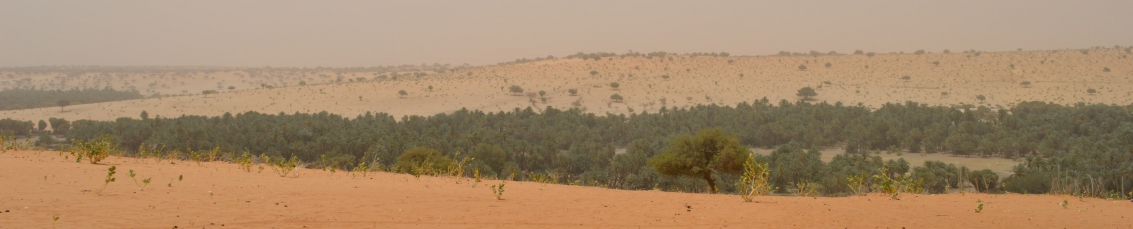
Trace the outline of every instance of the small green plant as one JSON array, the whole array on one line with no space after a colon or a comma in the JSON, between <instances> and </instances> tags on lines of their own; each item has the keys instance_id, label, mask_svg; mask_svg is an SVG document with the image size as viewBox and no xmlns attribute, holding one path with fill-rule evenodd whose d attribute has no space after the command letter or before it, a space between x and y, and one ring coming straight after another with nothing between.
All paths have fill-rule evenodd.
<instances>
[{"instance_id":1,"label":"small green plant","mask_svg":"<svg viewBox=\"0 0 1133 229\"><path fill-rule=\"evenodd\" d=\"M60 217L58 215L54 215L52 216L53 222L53 228L56 228L55 223L56 225L56 223L59 219Z\"/></svg>"},{"instance_id":2,"label":"small green plant","mask_svg":"<svg viewBox=\"0 0 1133 229\"><path fill-rule=\"evenodd\" d=\"M810 196L814 196L817 192L817 188L818 184L810 183L809 181L803 180L804 181L797 182L796 185L796 195L806 197Z\"/></svg>"},{"instance_id":3,"label":"small green plant","mask_svg":"<svg viewBox=\"0 0 1133 229\"><path fill-rule=\"evenodd\" d=\"M129 170L128 172L128 176L134 181L136 185L140 187L139 190L139 191L143 191L145 186L146 186L150 183L151 179L152 178L147 178L143 180L141 184L139 184L135 177L136 177L136 175L133 170Z\"/></svg>"},{"instance_id":4,"label":"small green plant","mask_svg":"<svg viewBox=\"0 0 1133 229\"><path fill-rule=\"evenodd\" d=\"M108 173L106 179L104 180L104 184L105 185L100 188L96 192L97 195L101 195L101 192L106 188L109 183L113 182L117 179L113 177L116 173L116 166L112 166L108 169Z\"/></svg>"},{"instance_id":5,"label":"small green plant","mask_svg":"<svg viewBox=\"0 0 1133 229\"><path fill-rule=\"evenodd\" d=\"M272 169L281 177L285 177L293 171L295 171L300 161L297 156L293 155L290 159L286 160L282 158L277 159L270 163Z\"/></svg>"},{"instance_id":6,"label":"small green plant","mask_svg":"<svg viewBox=\"0 0 1133 229\"><path fill-rule=\"evenodd\" d=\"M249 153L250 152L244 151L240 157L236 159L239 165L240 169L245 171L247 172L251 172L252 170L252 166L254 163L252 158L254 157Z\"/></svg>"},{"instance_id":7,"label":"small green plant","mask_svg":"<svg viewBox=\"0 0 1133 229\"><path fill-rule=\"evenodd\" d=\"M503 200L502 196L504 192L504 187L506 183L506 180L502 180L500 184L498 185L492 185L490 188L495 196L497 200Z\"/></svg>"},{"instance_id":8,"label":"small green plant","mask_svg":"<svg viewBox=\"0 0 1133 229\"><path fill-rule=\"evenodd\" d=\"M477 168L474 169L474 174L475 182L473 182L471 186L474 188L478 183L482 182L482 177L479 169Z\"/></svg>"},{"instance_id":9,"label":"small green plant","mask_svg":"<svg viewBox=\"0 0 1133 229\"><path fill-rule=\"evenodd\" d=\"M1058 204L1065 209L1068 207L1069 202L1066 200L1065 200L1062 202Z\"/></svg>"},{"instance_id":10,"label":"small green plant","mask_svg":"<svg viewBox=\"0 0 1133 229\"><path fill-rule=\"evenodd\" d=\"M975 213L979 213L983 210L984 206L984 205L980 199L977 199L977 205L975 209Z\"/></svg>"},{"instance_id":11,"label":"small green plant","mask_svg":"<svg viewBox=\"0 0 1133 229\"><path fill-rule=\"evenodd\" d=\"M855 193L855 195L859 195L863 193L864 191L863 189L862 191L863 184L866 180L866 176L865 172L863 172L858 176L851 176L847 177L848 182L847 186L848 185L851 190L851 191Z\"/></svg>"}]
</instances>

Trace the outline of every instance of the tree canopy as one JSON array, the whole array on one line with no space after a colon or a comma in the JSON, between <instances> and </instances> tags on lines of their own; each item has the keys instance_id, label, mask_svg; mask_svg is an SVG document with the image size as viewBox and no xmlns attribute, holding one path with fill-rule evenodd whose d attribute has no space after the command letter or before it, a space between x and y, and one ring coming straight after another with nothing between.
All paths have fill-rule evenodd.
<instances>
[{"instance_id":1,"label":"tree canopy","mask_svg":"<svg viewBox=\"0 0 1133 229\"><path fill-rule=\"evenodd\" d=\"M813 88L809 87L804 87L800 89L799 89L796 95L804 98L804 100L810 99L810 97L817 96L816 92Z\"/></svg>"},{"instance_id":2,"label":"tree canopy","mask_svg":"<svg viewBox=\"0 0 1133 229\"><path fill-rule=\"evenodd\" d=\"M713 173L721 173L736 174L741 172L743 163L750 159L751 152L740 144L735 136L726 133L720 128L712 128L698 131L694 136L682 135L670 141L669 148L661 154L649 159L649 165L653 166L659 174L670 175L690 176L703 178L707 182L709 193L715 193L717 189Z\"/></svg>"}]
</instances>

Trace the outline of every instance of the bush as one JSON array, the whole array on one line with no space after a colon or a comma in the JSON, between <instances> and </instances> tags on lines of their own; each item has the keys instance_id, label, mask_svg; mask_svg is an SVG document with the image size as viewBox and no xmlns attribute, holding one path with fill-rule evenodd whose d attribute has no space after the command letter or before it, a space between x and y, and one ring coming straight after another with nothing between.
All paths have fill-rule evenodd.
<instances>
[{"instance_id":1,"label":"bush","mask_svg":"<svg viewBox=\"0 0 1133 229\"><path fill-rule=\"evenodd\" d=\"M45 132L41 132L38 137L37 141L35 143L36 146L48 146L54 144L54 139Z\"/></svg>"},{"instance_id":2,"label":"bush","mask_svg":"<svg viewBox=\"0 0 1133 229\"><path fill-rule=\"evenodd\" d=\"M1008 192L1014 193L1037 194L1043 194L1048 193L1051 189L1052 177L1045 173L1029 173L1024 175L1012 175L1003 180L1005 186L1004 189Z\"/></svg>"},{"instance_id":3,"label":"bush","mask_svg":"<svg viewBox=\"0 0 1133 229\"><path fill-rule=\"evenodd\" d=\"M116 145L109 137L105 135L99 138L87 140L77 140L72 148L71 154L76 157L76 161L81 161L84 157L92 164L96 164L107 157L112 153L117 152Z\"/></svg>"},{"instance_id":4,"label":"bush","mask_svg":"<svg viewBox=\"0 0 1133 229\"><path fill-rule=\"evenodd\" d=\"M417 175L426 174L439 174L443 172L451 162L451 159L443 155L438 151L430 148L420 147L416 147L406 151L397 158L396 162L393 166L394 171L397 172L409 173Z\"/></svg>"}]
</instances>

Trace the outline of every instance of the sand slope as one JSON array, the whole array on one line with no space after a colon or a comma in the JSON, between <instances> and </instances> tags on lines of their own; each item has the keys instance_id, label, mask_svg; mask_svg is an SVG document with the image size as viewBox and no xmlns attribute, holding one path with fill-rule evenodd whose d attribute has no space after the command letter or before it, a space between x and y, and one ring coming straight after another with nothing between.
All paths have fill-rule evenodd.
<instances>
[{"instance_id":1,"label":"sand slope","mask_svg":"<svg viewBox=\"0 0 1133 229\"><path fill-rule=\"evenodd\" d=\"M246 173L233 164L177 161L112 157L98 165L65 161L58 152L10 151L0 156L0 228L51 228L53 215L60 216L56 228L238 228L841 228L1129 228L1133 215L1133 202L1040 195L907 195L901 200L888 200L887 196L871 195L844 198L760 197L753 203L744 203L738 196L644 191L629 191L508 181L504 200L495 200L487 187L500 181L486 181L472 188L469 180L446 177L422 177L418 180L409 175L374 172L366 177L356 177L344 172L333 173L300 169L298 178L282 178L269 171ZM111 183L100 197L89 191L100 186L110 164L118 167L117 182ZM140 178L153 178L153 182L141 192L126 173L133 169ZM978 198L986 204L982 213L973 213ZM1056 204L1064 200L1070 203L1066 209Z\"/></svg>"}]
</instances>

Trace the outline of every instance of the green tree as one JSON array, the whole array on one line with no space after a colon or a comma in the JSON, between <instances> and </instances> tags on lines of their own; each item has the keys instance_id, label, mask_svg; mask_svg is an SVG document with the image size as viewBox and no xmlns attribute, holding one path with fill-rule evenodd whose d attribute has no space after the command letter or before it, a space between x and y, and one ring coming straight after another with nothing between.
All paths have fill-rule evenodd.
<instances>
[{"instance_id":1,"label":"green tree","mask_svg":"<svg viewBox=\"0 0 1133 229\"><path fill-rule=\"evenodd\" d=\"M973 171L967 175L967 179L978 191L983 192L989 192L997 190L1000 188L999 185L1000 183L998 175L989 169L985 169L983 170Z\"/></svg>"},{"instance_id":2,"label":"green tree","mask_svg":"<svg viewBox=\"0 0 1133 229\"><path fill-rule=\"evenodd\" d=\"M940 62L939 61L935 61L932 63L936 66L939 66Z\"/></svg>"},{"instance_id":3,"label":"green tree","mask_svg":"<svg viewBox=\"0 0 1133 229\"><path fill-rule=\"evenodd\" d=\"M503 171L503 168L507 161L507 155L502 148L494 145L483 143L479 143L470 153L475 160L484 163L488 167L492 169L492 173L499 173Z\"/></svg>"},{"instance_id":4,"label":"green tree","mask_svg":"<svg viewBox=\"0 0 1133 229\"><path fill-rule=\"evenodd\" d=\"M867 55L865 56L869 57L873 57L875 54L874 52L870 52L865 54Z\"/></svg>"},{"instance_id":5,"label":"green tree","mask_svg":"<svg viewBox=\"0 0 1133 229\"><path fill-rule=\"evenodd\" d=\"M701 177L708 183L708 189L710 193L715 193L717 189L713 173L739 174L742 170L742 164L750 159L751 152L745 147L741 145L736 137L730 134L725 134L723 129L719 128L698 130L694 137L686 134L669 141L669 148L659 155L649 159L648 164L654 167L656 172L663 175Z\"/></svg>"},{"instance_id":6,"label":"green tree","mask_svg":"<svg viewBox=\"0 0 1133 229\"><path fill-rule=\"evenodd\" d=\"M41 132L43 132L47 127L47 122L43 120L39 120L38 124L38 128L37 129Z\"/></svg>"},{"instance_id":7,"label":"green tree","mask_svg":"<svg viewBox=\"0 0 1133 229\"><path fill-rule=\"evenodd\" d=\"M800 70L806 70L807 68L807 66L803 65L799 65L798 68Z\"/></svg>"},{"instance_id":8,"label":"green tree","mask_svg":"<svg viewBox=\"0 0 1133 229\"><path fill-rule=\"evenodd\" d=\"M509 87L509 92L513 93L514 95L518 95L524 91L523 88L517 85L513 85Z\"/></svg>"},{"instance_id":9,"label":"green tree","mask_svg":"<svg viewBox=\"0 0 1133 229\"><path fill-rule=\"evenodd\" d=\"M1103 70L1103 72L1110 72L1111 70L1110 68L1106 67L1104 67Z\"/></svg>"},{"instance_id":10,"label":"green tree","mask_svg":"<svg viewBox=\"0 0 1133 229\"><path fill-rule=\"evenodd\" d=\"M667 75L662 75L661 78L664 78L662 79L666 80L670 79L670 76L666 74Z\"/></svg>"},{"instance_id":11,"label":"green tree","mask_svg":"<svg viewBox=\"0 0 1133 229\"><path fill-rule=\"evenodd\" d=\"M608 85L613 89L617 90L619 88L620 84L616 82L613 82Z\"/></svg>"},{"instance_id":12,"label":"green tree","mask_svg":"<svg viewBox=\"0 0 1133 229\"><path fill-rule=\"evenodd\" d=\"M623 97L621 95L614 93L616 94L611 95L610 98L612 101L617 102L621 102L623 101Z\"/></svg>"},{"instance_id":13,"label":"green tree","mask_svg":"<svg viewBox=\"0 0 1133 229\"><path fill-rule=\"evenodd\" d=\"M809 87L804 87L800 89L799 89L796 95L802 97L806 100L810 99L810 97L817 96L816 92L813 88Z\"/></svg>"},{"instance_id":14,"label":"green tree","mask_svg":"<svg viewBox=\"0 0 1133 229\"><path fill-rule=\"evenodd\" d=\"M68 106L72 103L70 101L66 100L58 100L56 104L61 107L61 112L64 111L64 107Z\"/></svg>"},{"instance_id":15,"label":"green tree","mask_svg":"<svg viewBox=\"0 0 1133 229\"><path fill-rule=\"evenodd\" d=\"M826 64L825 62L825 67L828 68L832 66L832 64L828 62Z\"/></svg>"},{"instance_id":16,"label":"green tree","mask_svg":"<svg viewBox=\"0 0 1133 229\"><path fill-rule=\"evenodd\" d=\"M542 90L541 89L538 93L540 97L544 97L546 93L546 92Z\"/></svg>"},{"instance_id":17,"label":"green tree","mask_svg":"<svg viewBox=\"0 0 1133 229\"><path fill-rule=\"evenodd\" d=\"M907 81L911 79L911 77L907 75L903 76L900 79Z\"/></svg>"},{"instance_id":18,"label":"green tree","mask_svg":"<svg viewBox=\"0 0 1133 229\"><path fill-rule=\"evenodd\" d=\"M1091 88L1086 91L1090 94L1094 94L1098 91L1095 89Z\"/></svg>"},{"instance_id":19,"label":"green tree","mask_svg":"<svg viewBox=\"0 0 1133 229\"><path fill-rule=\"evenodd\" d=\"M1029 81L1023 81L1019 84L1021 85L1025 88L1029 87L1032 83Z\"/></svg>"},{"instance_id":20,"label":"green tree","mask_svg":"<svg viewBox=\"0 0 1133 229\"><path fill-rule=\"evenodd\" d=\"M571 88L573 89L568 89L569 94L572 96L576 96L578 92L578 91L579 90Z\"/></svg>"},{"instance_id":21,"label":"green tree","mask_svg":"<svg viewBox=\"0 0 1133 229\"><path fill-rule=\"evenodd\" d=\"M591 70L593 71L590 71L590 73L593 77L593 75L597 75L599 73L595 70Z\"/></svg>"},{"instance_id":22,"label":"green tree","mask_svg":"<svg viewBox=\"0 0 1133 229\"><path fill-rule=\"evenodd\" d=\"M918 50L913 53L917 55L925 54L925 51L923 50Z\"/></svg>"},{"instance_id":23,"label":"green tree","mask_svg":"<svg viewBox=\"0 0 1133 229\"><path fill-rule=\"evenodd\" d=\"M403 98L409 94L404 90L399 90L398 93L399 97Z\"/></svg>"},{"instance_id":24,"label":"green tree","mask_svg":"<svg viewBox=\"0 0 1133 229\"><path fill-rule=\"evenodd\" d=\"M987 98L983 95L977 95L976 98L982 102Z\"/></svg>"},{"instance_id":25,"label":"green tree","mask_svg":"<svg viewBox=\"0 0 1133 229\"><path fill-rule=\"evenodd\" d=\"M228 90L235 90L236 88L234 86L230 86L229 85Z\"/></svg>"}]
</instances>

